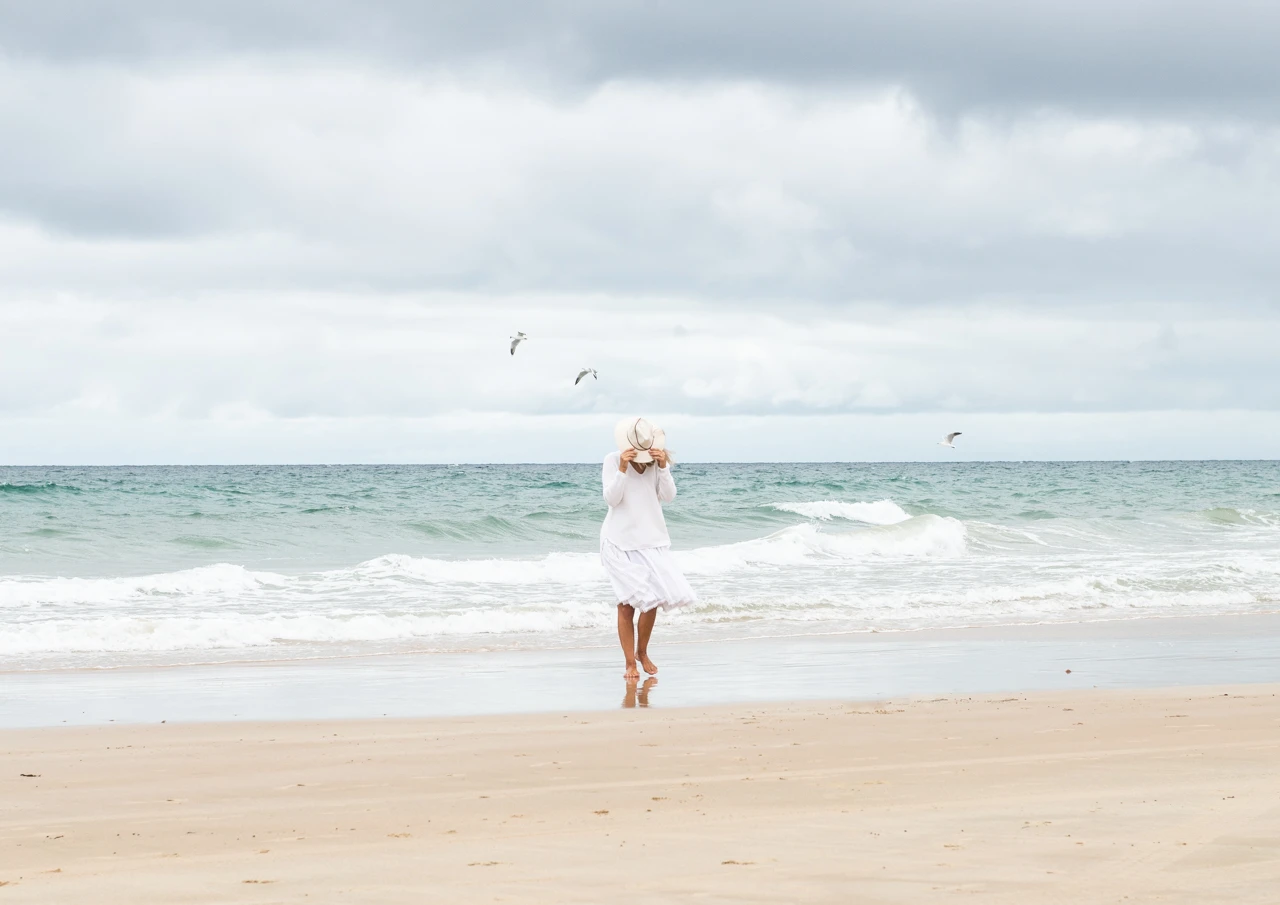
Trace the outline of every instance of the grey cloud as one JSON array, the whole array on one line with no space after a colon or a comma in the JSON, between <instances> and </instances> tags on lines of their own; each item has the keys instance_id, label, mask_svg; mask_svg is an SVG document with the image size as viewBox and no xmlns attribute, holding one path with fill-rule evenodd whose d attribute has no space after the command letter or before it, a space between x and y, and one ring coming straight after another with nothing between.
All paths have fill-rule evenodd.
<instances>
[{"instance_id":1,"label":"grey cloud","mask_svg":"<svg viewBox=\"0 0 1280 905\"><path fill-rule=\"evenodd\" d=\"M125 0L112 4L0 4L0 107L0 273L7 291L58 289L157 295L252 288L690 295L746 303L782 299L948 302L993 298L1036 302L1103 298L1275 304L1280 277L1276 127L1232 116L1163 118L1149 97L1139 114L1124 117L1030 111L968 115L955 123L934 115L911 94L811 88L821 60L841 79L948 85L961 94L1000 83L1006 99L1051 83L1009 70L1015 57L1031 66L1062 53L1080 62L1080 98L1094 79L1127 97L1128 83L1109 69L1121 47L1138 59L1151 41L1188 65L1263 66L1248 47L1271 39L1269 7L1160 6L1161 28L1138 27L1157 6L1046 5L916 4L758 6L573 4L150 3ZM484 59L529 66L535 49L574 78L697 76L747 79L729 84L611 83L581 97L546 96L513 84L393 70L384 51L410 64L457 65ZM1171 63L1151 66L1172 98L1184 73ZM1020 29L1055 35L1047 50ZM1280 85L1259 69L1261 92ZM285 64L254 54L295 53ZM850 42L844 54L822 48L836 40Z\"/></svg>"},{"instance_id":2,"label":"grey cloud","mask_svg":"<svg viewBox=\"0 0 1280 905\"><path fill-rule=\"evenodd\" d=\"M12 181L0 178L0 203L8 214L37 222L51 231L89 237L173 238L207 233L218 221L192 203L192 197L158 192L151 185L133 186L116 184L74 185L63 183L42 185L20 175L18 170L18 178Z\"/></svg>"},{"instance_id":3,"label":"grey cloud","mask_svg":"<svg viewBox=\"0 0 1280 905\"><path fill-rule=\"evenodd\" d=\"M0 103L0 232L0 270L8 292L54 288L149 296L235 289L534 292L683 295L745 302L784 299L956 302L990 297L1029 301L1101 299L1274 303L1280 262L1271 252L1280 235L1275 129L1071 117L976 120L952 135L906 101L830 98L813 107L805 94L748 87L685 92L639 87L609 89L585 103L563 104L521 94L449 89L379 77L252 68L140 79L109 72L90 76L38 67L8 69L16 89Z\"/></svg>"},{"instance_id":4,"label":"grey cloud","mask_svg":"<svg viewBox=\"0 0 1280 905\"><path fill-rule=\"evenodd\" d=\"M421 3L410 0L121 0L109 4L47 0L38 4L10 1L0 4L0 50L19 57L171 63L225 55L287 54L420 68L483 68L541 80L548 86L594 85L612 79L747 79L784 82L898 84L943 107L1042 105L1120 109L1195 109L1219 114L1231 110L1273 115L1280 88L1280 6L1259 0L1232 0L1211 4L1189 0L1084 0L1074 3L1028 3L1023 0L924 0L908 3L750 0L627 2L532 0L477 0L467 3Z\"/></svg>"}]
</instances>

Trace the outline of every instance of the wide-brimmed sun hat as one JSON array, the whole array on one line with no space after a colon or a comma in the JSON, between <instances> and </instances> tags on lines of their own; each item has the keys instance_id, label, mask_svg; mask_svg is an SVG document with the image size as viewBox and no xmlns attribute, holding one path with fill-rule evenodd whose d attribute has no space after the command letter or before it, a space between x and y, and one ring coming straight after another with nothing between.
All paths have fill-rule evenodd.
<instances>
[{"instance_id":1,"label":"wide-brimmed sun hat","mask_svg":"<svg viewBox=\"0 0 1280 905\"><path fill-rule=\"evenodd\" d=\"M620 452L632 448L638 450L633 462L640 464L652 463L653 458L649 451L653 449L665 450L665 431L643 418L625 418L615 426L615 441Z\"/></svg>"}]
</instances>

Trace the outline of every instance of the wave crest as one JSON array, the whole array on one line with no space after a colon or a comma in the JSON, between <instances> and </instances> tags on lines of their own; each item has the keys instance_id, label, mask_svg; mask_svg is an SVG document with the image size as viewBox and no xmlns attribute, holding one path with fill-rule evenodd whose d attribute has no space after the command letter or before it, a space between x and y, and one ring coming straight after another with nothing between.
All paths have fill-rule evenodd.
<instances>
[{"instance_id":1,"label":"wave crest","mask_svg":"<svg viewBox=\"0 0 1280 905\"><path fill-rule=\"evenodd\" d=\"M766 537L734 544L699 549L676 554L676 558L687 572L700 575L721 574L756 565L797 565L819 560L863 561L872 558L912 558L917 557L952 558L964 555L967 551L965 526L956 518L922 515L894 525L877 526L844 533L822 532L814 525L801 525L787 528Z\"/></svg>"},{"instance_id":2,"label":"wave crest","mask_svg":"<svg viewBox=\"0 0 1280 905\"><path fill-rule=\"evenodd\" d=\"M25 483L18 483L0 482L0 493L25 494L33 494L52 493L60 491L78 493L81 488L71 485L64 485L53 482Z\"/></svg>"},{"instance_id":3,"label":"wave crest","mask_svg":"<svg viewBox=\"0 0 1280 905\"><path fill-rule=\"evenodd\" d=\"M826 521L833 519L851 520L876 525L891 525L906 521L913 517L889 498L873 502L846 502L827 500L821 501L776 503L770 504L772 509L798 514L808 518Z\"/></svg>"},{"instance_id":4,"label":"wave crest","mask_svg":"<svg viewBox=\"0 0 1280 905\"><path fill-rule=\"evenodd\" d=\"M1265 513L1249 508L1239 509L1227 507L1219 507L1204 511L1200 513L1209 521L1218 524L1263 527L1280 527L1280 517L1273 513Z\"/></svg>"}]
</instances>

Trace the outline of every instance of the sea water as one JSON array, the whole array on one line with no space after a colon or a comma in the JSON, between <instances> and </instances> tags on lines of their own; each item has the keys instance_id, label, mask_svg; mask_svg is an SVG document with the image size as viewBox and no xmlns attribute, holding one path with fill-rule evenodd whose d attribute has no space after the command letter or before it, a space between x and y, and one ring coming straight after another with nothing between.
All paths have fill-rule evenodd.
<instances>
[{"instance_id":1,"label":"sea water","mask_svg":"<svg viewBox=\"0 0 1280 905\"><path fill-rule=\"evenodd\" d=\"M613 644L614 607L596 549L604 512L599 465L569 465L0 468L0 668L14 670L328 658L384 653L563 648ZM1123 462L1119 463L681 464L674 469L680 494L665 510L676 556L701 598L698 605L663 617L665 638L709 641L834 633L1268 612L1280 610L1280 463L1276 462Z\"/></svg>"}]
</instances>

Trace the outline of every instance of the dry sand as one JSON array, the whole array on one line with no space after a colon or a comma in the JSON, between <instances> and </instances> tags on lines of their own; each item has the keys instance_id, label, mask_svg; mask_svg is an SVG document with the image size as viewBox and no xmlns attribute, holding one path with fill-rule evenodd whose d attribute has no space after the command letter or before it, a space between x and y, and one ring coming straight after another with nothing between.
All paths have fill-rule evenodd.
<instances>
[{"instance_id":1,"label":"dry sand","mask_svg":"<svg viewBox=\"0 0 1280 905\"><path fill-rule=\"evenodd\" d=\"M0 739L0 903L368 902L940 902L1279 902L1280 874L1280 685L997 696L869 704L826 703L407 721L161 725L4 731Z\"/></svg>"}]
</instances>

